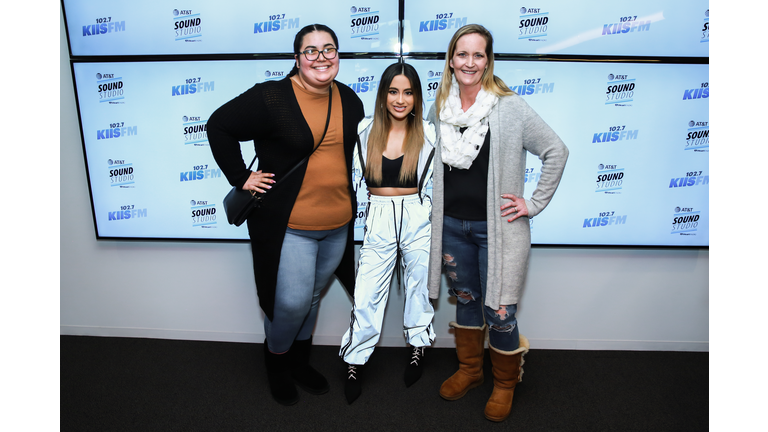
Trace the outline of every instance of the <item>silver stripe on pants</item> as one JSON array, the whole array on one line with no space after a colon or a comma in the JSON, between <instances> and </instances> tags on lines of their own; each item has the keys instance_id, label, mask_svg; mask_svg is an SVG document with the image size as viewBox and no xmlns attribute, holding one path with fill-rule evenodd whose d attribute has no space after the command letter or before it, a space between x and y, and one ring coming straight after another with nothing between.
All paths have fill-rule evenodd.
<instances>
[{"instance_id":1,"label":"silver stripe on pants","mask_svg":"<svg viewBox=\"0 0 768 432\"><path fill-rule=\"evenodd\" d=\"M380 337L390 287L399 256L402 257L403 276L401 282L405 292L403 324L404 335L409 344L416 347L428 346L435 340L435 334L431 324L434 314L434 309L429 299L427 283L431 228L430 217L432 204L428 198L422 201L417 194L399 196L383 196L371 195L356 279L354 302L349 328L342 338L340 355L346 363L360 365L367 362Z\"/></svg>"}]
</instances>

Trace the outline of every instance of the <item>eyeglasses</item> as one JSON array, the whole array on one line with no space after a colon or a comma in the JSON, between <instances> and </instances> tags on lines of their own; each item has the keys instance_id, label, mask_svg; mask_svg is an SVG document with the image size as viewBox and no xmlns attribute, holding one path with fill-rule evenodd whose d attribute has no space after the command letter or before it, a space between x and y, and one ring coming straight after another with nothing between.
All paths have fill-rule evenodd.
<instances>
[{"instance_id":1,"label":"eyeglasses","mask_svg":"<svg viewBox=\"0 0 768 432\"><path fill-rule=\"evenodd\" d=\"M314 48L310 48L303 51L302 52L308 61L314 61L318 60L321 53L322 53L325 59L330 60L335 58L337 54L337 49L334 47L329 47L322 50L319 50Z\"/></svg>"}]
</instances>

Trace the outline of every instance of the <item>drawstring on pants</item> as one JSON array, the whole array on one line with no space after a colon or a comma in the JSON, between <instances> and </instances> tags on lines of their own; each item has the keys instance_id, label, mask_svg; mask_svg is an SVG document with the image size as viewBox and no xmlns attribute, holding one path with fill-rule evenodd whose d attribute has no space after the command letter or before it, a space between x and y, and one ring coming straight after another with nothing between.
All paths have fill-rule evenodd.
<instances>
[{"instance_id":1,"label":"drawstring on pants","mask_svg":"<svg viewBox=\"0 0 768 432\"><path fill-rule=\"evenodd\" d=\"M399 287L402 288L401 280L402 266L402 256L401 239L402 225L404 210L404 202L405 201L401 200L400 227L398 230L397 223L397 218L398 217L394 216L394 224L396 240L396 255L395 266L398 284ZM393 199L392 203L393 207L393 215L396 215L396 205Z\"/></svg>"}]
</instances>

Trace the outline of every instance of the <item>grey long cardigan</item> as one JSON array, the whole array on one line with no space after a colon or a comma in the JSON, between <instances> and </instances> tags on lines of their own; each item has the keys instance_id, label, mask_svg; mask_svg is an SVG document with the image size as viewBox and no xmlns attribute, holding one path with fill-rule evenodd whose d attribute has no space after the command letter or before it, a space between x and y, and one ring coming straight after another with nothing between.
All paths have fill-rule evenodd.
<instances>
[{"instance_id":1,"label":"grey long cardigan","mask_svg":"<svg viewBox=\"0 0 768 432\"><path fill-rule=\"evenodd\" d=\"M501 194L510 193L523 196L526 162L526 150L537 156L543 163L538 184L530 199L525 200L530 217L536 216L548 205L559 184L569 152L567 148L558 136L521 97L516 95L502 96L488 116L491 136L487 188L488 267L485 305L497 311L501 305L517 304L526 278L531 239L529 219L522 216L511 223L507 222L508 217L501 217L501 205L509 200L501 199ZM437 127L437 141L434 165L433 186L432 233L429 269L429 296L433 299L438 298L441 282L442 258L442 238L444 207L444 166L442 162L440 129L433 104L427 119Z\"/></svg>"}]
</instances>

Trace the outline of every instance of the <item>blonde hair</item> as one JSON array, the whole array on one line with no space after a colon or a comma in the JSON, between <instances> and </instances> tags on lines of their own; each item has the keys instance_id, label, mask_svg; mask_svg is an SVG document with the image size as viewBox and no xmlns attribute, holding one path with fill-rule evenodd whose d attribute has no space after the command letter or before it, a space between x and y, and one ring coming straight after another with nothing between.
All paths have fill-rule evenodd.
<instances>
[{"instance_id":1,"label":"blonde hair","mask_svg":"<svg viewBox=\"0 0 768 432\"><path fill-rule=\"evenodd\" d=\"M437 91L435 102L436 112L438 116L450 92L454 72L450 64L452 58L456 51L456 47L459 39L464 36L470 34L479 34L485 39L486 43L485 53L487 58L488 63L481 79L482 88L487 92L500 96L516 94L504 82L502 79L494 75L494 65L493 38L490 32L484 27L478 24L469 24L458 29L450 41L448 49L446 52L445 65L439 87Z\"/></svg>"},{"instance_id":2,"label":"blonde hair","mask_svg":"<svg viewBox=\"0 0 768 432\"><path fill-rule=\"evenodd\" d=\"M424 143L423 116L423 102L421 84L417 73L411 65L404 63L395 63L385 69L379 84L374 112L374 119L368 139L367 147L366 164L364 175L366 179L372 180L374 184L380 184L382 180L382 156L386 148L392 121L391 121L387 107L387 97L392 80L399 75L403 75L409 80L414 99L413 109L407 119L406 135L403 144L404 157L399 176L399 182L404 183L415 178L418 165L418 158Z\"/></svg>"}]
</instances>

